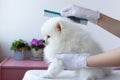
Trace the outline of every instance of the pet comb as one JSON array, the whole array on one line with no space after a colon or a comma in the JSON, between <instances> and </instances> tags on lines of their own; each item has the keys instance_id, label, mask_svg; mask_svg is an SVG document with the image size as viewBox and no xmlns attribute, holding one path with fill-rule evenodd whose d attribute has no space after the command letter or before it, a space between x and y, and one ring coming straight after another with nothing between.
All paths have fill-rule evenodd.
<instances>
[{"instance_id":1,"label":"pet comb","mask_svg":"<svg viewBox=\"0 0 120 80\"><path fill-rule=\"evenodd\" d=\"M88 20L84 18L80 18L73 16L69 16L66 18L68 18L78 23L84 24L87 25ZM44 16L52 17L63 16L58 12L53 11L49 10L46 10L45 8L44 12Z\"/></svg>"}]
</instances>

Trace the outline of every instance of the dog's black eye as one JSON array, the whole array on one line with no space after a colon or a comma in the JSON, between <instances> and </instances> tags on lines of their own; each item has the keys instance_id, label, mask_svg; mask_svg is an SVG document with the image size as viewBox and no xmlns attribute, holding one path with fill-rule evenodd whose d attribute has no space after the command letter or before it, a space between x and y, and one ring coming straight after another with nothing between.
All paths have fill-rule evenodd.
<instances>
[{"instance_id":1,"label":"dog's black eye","mask_svg":"<svg viewBox=\"0 0 120 80\"><path fill-rule=\"evenodd\" d=\"M47 34L47 38L50 38L49 34L48 36Z\"/></svg>"}]
</instances>

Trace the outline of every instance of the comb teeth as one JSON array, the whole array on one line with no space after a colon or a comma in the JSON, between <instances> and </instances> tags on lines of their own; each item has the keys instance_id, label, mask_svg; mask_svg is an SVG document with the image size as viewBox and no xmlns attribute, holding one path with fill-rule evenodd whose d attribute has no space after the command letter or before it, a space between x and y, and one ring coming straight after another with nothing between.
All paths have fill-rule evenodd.
<instances>
[{"instance_id":1,"label":"comb teeth","mask_svg":"<svg viewBox=\"0 0 120 80\"><path fill-rule=\"evenodd\" d=\"M60 13L48 10L44 10L44 16L53 17L57 17L62 15Z\"/></svg>"},{"instance_id":2,"label":"comb teeth","mask_svg":"<svg viewBox=\"0 0 120 80\"><path fill-rule=\"evenodd\" d=\"M58 17L59 15L49 13L45 12L44 11L44 16L51 17Z\"/></svg>"},{"instance_id":3,"label":"comb teeth","mask_svg":"<svg viewBox=\"0 0 120 80\"><path fill-rule=\"evenodd\" d=\"M74 22L81 23L85 25L87 25L87 22L88 20L84 18L80 18L73 16L69 16L66 18L68 18L74 21Z\"/></svg>"},{"instance_id":4,"label":"comb teeth","mask_svg":"<svg viewBox=\"0 0 120 80\"><path fill-rule=\"evenodd\" d=\"M62 15L58 12L56 12L48 10L44 10L44 12L45 12L57 15L61 16Z\"/></svg>"},{"instance_id":5,"label":"comb teeth","mask_svg":"<svg viewBox=\"0 0 120 80\"><path fill-rule=\"evenodd\" d=\"M80 18L73 16L69 16L66 18L68 18L74 21L75 22L80 23L86 25L87 25L88 20L84 18ZM58 12L48 10L44 10L44 16L53 17L57 17L62 15Z\"/></svg>"}]
</instances>

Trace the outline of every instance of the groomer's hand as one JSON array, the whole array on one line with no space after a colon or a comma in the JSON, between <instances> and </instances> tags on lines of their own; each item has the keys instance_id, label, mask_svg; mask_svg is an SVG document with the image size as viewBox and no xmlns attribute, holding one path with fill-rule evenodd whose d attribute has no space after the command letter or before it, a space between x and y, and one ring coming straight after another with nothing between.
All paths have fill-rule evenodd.
<instances>
[{"instance_id":1,"label":"groomer's hand","mask_svg":"<svg viewBox=\"0 0 120 80\"><path fill-rule=\"evenodd\" d=\"M86 65L86 60L89 55L90 57L90 54L86 53L80 54L66 53L62 54L60 54L56 55L58 59L62 60L65 68L69 70L75 70L83 68L88 68L87 63Z\"/></svg>"},{"instance_id":2,"label":"groomer's hand","mask_svg":"<svg viewBox=\"0 0 120 80\"><path fill-rule=\"evenodd\" d=\"M76 5L72 5L70 6L69 6L65 8L64 7L61 11L61 15L64 17L69 16L73 16L81 18L85 18L89 20L91 22L96 24L100 16L100 13L98 11L94 11L90 9L84 8Z\"/></svg>"}]
</instances>

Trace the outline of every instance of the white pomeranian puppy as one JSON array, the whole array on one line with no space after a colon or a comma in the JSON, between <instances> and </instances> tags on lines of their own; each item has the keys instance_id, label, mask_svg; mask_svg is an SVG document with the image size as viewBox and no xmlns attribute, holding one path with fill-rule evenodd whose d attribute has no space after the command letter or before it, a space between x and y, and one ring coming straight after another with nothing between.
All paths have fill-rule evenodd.
<instances>
[{"instance_id":1,"label":"white pomeranian puppy","mask_svg":"<svg viewBox=\"0 0 120 80\"><path fill-rule=\"evenodd\" d=\"M82 28L82 27L86 27L86 25L79 24L74 22L69 19L60 17L54 17L56 18L52 18L45 22L41 28L41 33L45 38L46 48L45 46L44 52L44 56L45 60L46 60L51 63L50 64L46 73L46 74L43 75L44 78L53 78L64 69L64 66L62 61L57 59L56 56L56 54L69 53L80 53L78 54L85 53L90 53L92 55L98 54L102 52L102 50L101 48L96 42L90 35L87 31ZM95 80L97 78L101 78L110 73L110 69L105 67L101 67L97 68L93 67L93 68L80 69L79 72L78 76L80 77L80 80ZM78 73L78 70L77 71Z\"/></svg>"}]
</instances>

